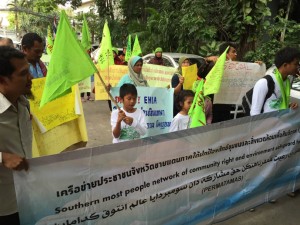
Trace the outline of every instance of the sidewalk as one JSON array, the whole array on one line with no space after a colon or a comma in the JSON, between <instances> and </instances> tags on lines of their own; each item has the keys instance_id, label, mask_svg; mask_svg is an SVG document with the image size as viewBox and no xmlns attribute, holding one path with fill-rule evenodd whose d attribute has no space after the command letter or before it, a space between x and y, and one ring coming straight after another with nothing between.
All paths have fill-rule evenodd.
<instances>
[{"instance_id":1,"label":"sidewalk","mask_svg":"<svg viewBox=\"0 0 300 225\"><path fill-rule=\"evenodd\" d=\"M216 224L221 225L300 225L300 193L294 198L284 196L278 199L276 203L272 204L270 203L266 203L256 208L255 212L250 212L248 211L231 218L222 222ZM88 133L89 140L87 146L88 147L111 144L112 140L110 120L110 114L107 101L88 101L83 103L83 105Z\"/></svg>"}]
</instances>

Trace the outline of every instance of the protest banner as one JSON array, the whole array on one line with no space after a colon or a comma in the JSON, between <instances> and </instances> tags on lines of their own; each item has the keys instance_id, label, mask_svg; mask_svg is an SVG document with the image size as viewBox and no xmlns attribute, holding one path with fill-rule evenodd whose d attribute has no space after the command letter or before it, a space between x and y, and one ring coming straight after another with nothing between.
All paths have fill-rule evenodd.
<instances>
[{"instance_id":1,"label":"protest banner","mask_svg":"<svg viewBox=\"0 0 300 225\"><path fill-rule=\"evenodd\" d=\"M186 67L182 67L182 75L184 78L183 89L186 90L192 90L193 84L197 79L197 64L193 64L193 65Z\"/></svg>"},{"instance_id":2,"label":"protest banner","mask_svg":"<svg viewBox=\"0 0 300 225\"><path fill-rule=\"evenodd\" d=\"M249 209L300 187L299 167L300 169L299 150L300 144L299 111L282 110L274 112L222 122L222 126L215 124L111 145L97 147L29 160L30 171L14 171L14 180L16 189L21 225L114 224L206 224L220 221Z\"/></svg>"},{"instance_id":3,"label":"protest banner","mask_svg":"<svg viewBox=\"0 0 300 225\"><path fill-rule=\"evenodd\" d=\"M109 72L108 74L108 70L102 70L101 69L100 74L102 78L106 84L111 84L112 87L116 86L123 75L127 74L128 72L128 67L126 66L116 65L112 65L110 66L109 67ZM94 75L95 83L95 100L108 100L109 98L104 86L102 84L97 74Z\"/></svg>"},{"instance_id":4,"label":"protest banner","mask_svg":"<svg viewBox=\"0 0 300 225\"><path fill-rule=\"evenodd\" d=\"M159 88L145 87L137 87L137 91L138 95L137 100L135 107L141 109L145 113L147 125L147 132L145 137L162 134L164 133L168 133L171 122L173 118L173 103L174 89ZM119 96L119 86L111 89L112 96L113 96L120 107L123 107L121 100ZM117 110L116 106L113 106L113 110Z\"/></svg>"},{"instance_id":5,"label":"protest banner","mask_svg":"<svg viewBox=\"0 0 300 225\"><path fill-rule=\"evenodd\" d=\"M78 85L80 93L91 92L91 78L89 77L85 79L78 83Z\"/></svg>"},{"instance_id":6,"label":"protest banner","mask_svg":"<svg viewBox=\"0 0 300 225\"><path fill-rule=\"evenodd\" d=\"M144 64L142 70L142 72L150 87L166 87L170 85L172 77L176 70L176 68L157 65L151 64Z\"/></svg>"},{"instance_id":7,"label":"protest banner","mask_svg":"<svg viewBox=\"0 0 300 225\"><path fill-rule=\"evenodd\" d=\"M166 87L170 84L172 76L175 73L176 69L172 67L168 67L156 65L148 64L144 64L142 70L142 72L150 87ZM123 75L128 74L128 66L112 65L113 66L109 66L109 76L107 72L108 71L100 71L101 76L106 83L110 83L114 88L117 84ZM98 77L95 74L95 99L98 100L107 100L109 99L107 94L105 90Z\"/></svg>"},{"instance_id":8,"label":"protest banner","mask_svg":"<svg viewBox=\"0 0 300 225\"><path fill-rule=\"evenodd\" d=\"M214 96L214 104L218 103L223 104L242 104L242 98L248 90L254 87L256 81L264 76L266 72L266 68L265 64L261 65L254 63L238 62L230 61L226 61L225 65L223 78L219 92Z\"/></svg>"},{"instance_id":9,"label":"protest banner","mask_svg":"<svg viewBox=\"0 0 300 225\"><path fill-rule=\"evenodd\" d=\"M51 102L44 107L40 109L40 103L45 84L45 78L32 79L32 91L34 98L29 100L30 104L30 109L34 119L37 120L41 127L40 132L44 133L45 132L59 125L78 118L75 112L75 95L74 91L66 95Z\"/></svg>"},{"instance_id":10,"label":"protest banner","mask_svg":"<svg viewBox=\"0 0 300 225\"><path fill-rule=\"evenodd\" d=\"M44 63L47 68L48 68L50 62L51 56L52 55L49 55L43 54L41 58L42 62Z\"/></svg>"},{"instance_id":11,"label":"protest banner","mask_svg":"<svg viewBox=\"0 0 300 225\"><path fill-rule=\"evenodd\" d=\"M41 126L38 120L34 119L32 121L33 131L33 135L32 154L33 158L43 156L51 155L59 153L67 149L69 150L85 146L88 139L85 120L82 105L78 88L75 86L73 89L72 95L75 96L75 110L76 114L81 115L74 119L59 125L46 132L41 132ZM58 107L63 107L62 105ZM51 102L49 105L53 103Z\"/></svg>"}]
</instances>

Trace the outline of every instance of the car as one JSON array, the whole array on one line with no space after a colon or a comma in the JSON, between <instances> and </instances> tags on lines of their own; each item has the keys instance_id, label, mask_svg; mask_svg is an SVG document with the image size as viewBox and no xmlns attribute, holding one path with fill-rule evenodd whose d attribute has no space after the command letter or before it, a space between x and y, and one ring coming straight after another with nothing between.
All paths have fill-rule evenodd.
<instances>
[{"instance_id":1,"label":"car","mask_svg":"<svg viewBox=\"0 0 300 225\"><path fill-rule=\"evenodd\" d=\"M167 66L177 68L178 66L178 62L180 57L185 56L190 59L191 63L192 64L193 64L197 63L198 67L203 64L205 63L205 59L201 56L192 54L181 53L177 53L164 52L163 51L162 56L165 66ZM151 59L155 57L155 55L153 52L142 57L145 64L147 64Z\"/></svg>"}]
</instances>

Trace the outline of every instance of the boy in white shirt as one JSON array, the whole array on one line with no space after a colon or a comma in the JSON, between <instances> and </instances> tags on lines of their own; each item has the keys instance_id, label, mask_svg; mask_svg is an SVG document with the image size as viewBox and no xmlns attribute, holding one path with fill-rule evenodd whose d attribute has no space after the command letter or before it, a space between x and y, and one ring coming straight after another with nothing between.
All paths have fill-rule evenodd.
<instances>
[{"instance_id":1,"label":"boy in white shirt","mask_svg":"<svg viewBox=\"0 0 300 225\"><path fill-rule=\"evenodd\" d=\"M113 143L116 143L131 140L138 139L142 136L146 134L147 128L147 124L145 120L145 115L143 111L134 107L136 103L137 99L137 91L136 87L132 84L123 84L120 88L120 96L123 106L120 110L114 110L111 115L111 122L113 138Z\"/></svg>"}]
</instances>

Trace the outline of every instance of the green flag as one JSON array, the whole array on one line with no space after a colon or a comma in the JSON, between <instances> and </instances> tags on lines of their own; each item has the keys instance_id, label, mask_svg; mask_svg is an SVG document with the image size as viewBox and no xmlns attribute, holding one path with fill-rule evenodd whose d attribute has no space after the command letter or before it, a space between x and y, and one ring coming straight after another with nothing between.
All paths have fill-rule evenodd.
<instances>
[{"instance_id":1,"label":"green flag","mask_svg":"<svg viewBox=\"0 0 300 225\"><path fill-rule=\"evenodd\" d=\"M89 30L85 15L83 15L83 20L84 18L83 22L82 31L82 36L81 43L84 49L87 50L91 49L91 39Z\"/></svg>"},{"instance_id":2,"label":"green flag","mask_svg":"<svg viewBox=\"0 0 300 225\"><path fill-rule=\"evenodd\" d=\"M139 42L138 37L136 34L134 44L131 56L139 56L143 53L142 52Z\"/></svg>"},{"instance_id":3,"label":"green flag","mask_svg":"<svg viewBox=\"0 0 300 225\"><path fill-rule=\"evenodd\" d=\"M224 71L224 67L226 59L226 55L228 48L224 51L224 52L218 59L216 63L206 77L206 81L204 84L204 79L200 80L196 90L195 96L191 107L188 113L191 119L190 129L191 128L197 127L201 126L206 125L205 104L205 96L209 95L210 94L216 93L219 91Z\"/></svg>"},{"instance_id":4,"label":"green flag","mask_svg":"<svg viewBox=\"0 0 300 225\"><path fill-rule=\"evenodd\" d=\"M91 59L82 46L78 40L74 32L71 27L65 11L62 11L61 14L55 41L47 75L44 89L40 105L40 107L53 100L67 94L71 92L71 87L79 82L84 79L90 76L97 71L97 70Z\"/></svg>"},{"instance_id":5,"label":"green flag","mask_svg":"<svg viewBox=\"0 0 300 225\"><path fill-rule=\"evenodd\" d=\"M110 65L112 65L114 64L114 60L113 56L111 38L110 33L107 21L106 21L104 25L102 36L100 51L99 57L98 59L98 63L100 66L101 70L103 70Z\"/></svg>"},{"instance_id":6,"label":"green flag","mask_svg":"<svg viewBox=\"0 0 300 225\"><path fill-rule=\"evenodd\" d=\"M206 77L206 81L204 85L204 95L206 96L212 94L218 93L221 83L224 71L224 67L226 59L226 54L229 47L227 47L227 48L218 59L213 67Z\"/></svg>"},{"instance_id":7,"label":"green flag","mask_svg":"<svg viewBox=\"0 0 300 225\"><path fill-rule=\"evenodd\" d=\"M131 52L132 54L131 47L131 35L128 36L127 49L126 47L125 61L127 61L128 62L131 57Z\"/></svg>"},{"instance_id":8,"label":"green flag","mask_svg":"<svg viewBox=\"0 0 300 225\"><path fill-rule=\"evenodd\" d=\"M51 30L49 25L48 24L47 35L47 46L46 51L47 49L47 54L50 55L52 54L53 46L53 39Z\"/></svg>"},{"instance_id":9,"label":"green flag","mask_svg":"<svg viewBox=\"0 0 300 225\"><path fill-rule=\"evenodd\" d=\"M188 113L191 119L190 128L192 128L206 125L205 105L205 99L203 93L204 79L202 79L197 82L199 82L197 87L194 99L190 109Z\"/></svg>"}]
</instances>

